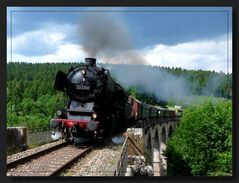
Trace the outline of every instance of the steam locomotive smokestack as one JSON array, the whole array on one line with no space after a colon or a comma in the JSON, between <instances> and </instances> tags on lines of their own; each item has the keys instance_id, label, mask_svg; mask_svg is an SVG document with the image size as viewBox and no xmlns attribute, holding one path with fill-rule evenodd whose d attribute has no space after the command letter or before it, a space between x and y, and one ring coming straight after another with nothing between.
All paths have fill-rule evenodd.
<instances>
[{"instance_id":1,"label":"steam locomotive smokestack","mask_svg":"<svg viewBox=\"0 0 239 183\"><path fill-rule=\"evenodd\" d=\"M85 61L86 65L87 65L92 67L96 65L96 59L94 58L85 58Z\"/></svg>"}]
</instances>

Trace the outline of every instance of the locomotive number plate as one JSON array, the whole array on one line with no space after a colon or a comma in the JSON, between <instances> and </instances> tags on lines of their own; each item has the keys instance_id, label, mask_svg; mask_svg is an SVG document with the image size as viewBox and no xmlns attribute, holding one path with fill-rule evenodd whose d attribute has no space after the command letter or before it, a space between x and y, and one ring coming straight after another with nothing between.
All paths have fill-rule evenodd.
<instances>
[{"instance_id":1,"label":"locomotive number plate","mask_svg":"<svg viewBox=\"0 0 239 183\"><path fill-rule=\"evenodd\" d=\"M90 90L90 87L88 86L77 85L76 88L76 89L83 90Z\"/></svg>"}]
</instances>

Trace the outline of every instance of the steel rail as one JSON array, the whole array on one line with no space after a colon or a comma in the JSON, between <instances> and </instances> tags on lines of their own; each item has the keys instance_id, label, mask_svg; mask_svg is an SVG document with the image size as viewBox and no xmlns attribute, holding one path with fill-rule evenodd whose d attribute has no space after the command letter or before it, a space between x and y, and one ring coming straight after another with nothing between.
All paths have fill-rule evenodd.
<instances>
[{"instance_id":1,"label":"steel rail","mask_svg":"<svg viewBox=\"0 0 239 183\"><path fill-rule=\"evenodd\" d=\"M80 153L75 157L74 157L71 159L66 163L62 166L58 168L49 175L50 176L56 176L60 174L63 170L67 168L71 165L78 159L81 157L82 157L87 153L93 149L93 146L91 146L89 147Z\"/></svg>"},{"instance_id":2,"label":"steel rail","mask_svg":"<svg viewBox=\"0 0 239 183\"><path fill-rule=\"evenodd\" d=\"M36 158L34 157L38 157L44 154L60 148L68 144L68 142L64 141L62 143L55 145L45 149L43 149L33 153L20 158L7 162L7 169L9 169L16 166L20 163L28 161L31 159Z\"/></svg>"}]
</instances>

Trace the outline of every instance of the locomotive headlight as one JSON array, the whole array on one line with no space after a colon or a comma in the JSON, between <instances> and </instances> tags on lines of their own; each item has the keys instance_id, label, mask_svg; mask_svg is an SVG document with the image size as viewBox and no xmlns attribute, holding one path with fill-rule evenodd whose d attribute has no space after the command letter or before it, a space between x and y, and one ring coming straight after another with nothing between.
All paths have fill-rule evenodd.
<instances>
[{"instance_id":1,"label":"locomotive headlight","mask_svg":"<svg viewBox=\"0 0 239 183\"><path fill-rule=\"evenodd\" d=\"M93 119L96 119L97 118L97 114L95 113L93 113L92 116Z\"/></svg>"},{"instance_id":2,"label":"locomotive headlight","mask_svg":"<svg viewBox=\"0 0 239 183\"><path fill-rule=\"evenodd\" d=\"M86 73L86 71L85 70L81 70L82 75L85 75Z\"/></svg>"},{"instance_id":3,"label":"locomotive headlight","mask_svg":"<svg viewBox=\"0 0 239 183\"><path fill-rule=\"evenodd\" d=\"M91 121L87 123L87 129L90 131L95 131L97 128L97 123L93 121Z\"/></svg>"},{"instance_id":4,"label":"locomotive headlight","mask_svg":"<svg viewBox=\"0 0 239 183\"><path fill-rule=\"evenodd\" d=\"M105 70L104 73L106 75L110 74L109 73L109 70Z\"/></svg>"},{"instance_id":5,"label":"locomotive headlight","mask_svg":"<svg viewBox=\"0 0 239 183\"><path fill-rule=\"evenodd\" d=\"M62 115L62 111L60 110L58 110L57 113L58 116Z\"/></svg>"}]
</instances>

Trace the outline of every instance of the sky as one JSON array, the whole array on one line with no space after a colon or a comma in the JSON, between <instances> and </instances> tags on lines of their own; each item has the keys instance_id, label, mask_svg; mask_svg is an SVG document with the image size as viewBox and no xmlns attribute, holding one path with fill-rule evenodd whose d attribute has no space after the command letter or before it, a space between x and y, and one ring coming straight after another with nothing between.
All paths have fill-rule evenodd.
<instances>
[{"instance_id":1,"label":"sky","mask_svg":"<svg viewBox=\"0 0 239 183\"><path fill-rule=\"evenodd\" d=\"M44 63L49 62L83 62L85 57L96 57L100 63L108 63L141 64L171 67L180 67L184 69L203 70L214 70L218 72L232 73L232 8L228 7L118 7L8 7L7 12L7 62L29 62L33 63L38 62Z\"/></svg>"}]
</instances>

